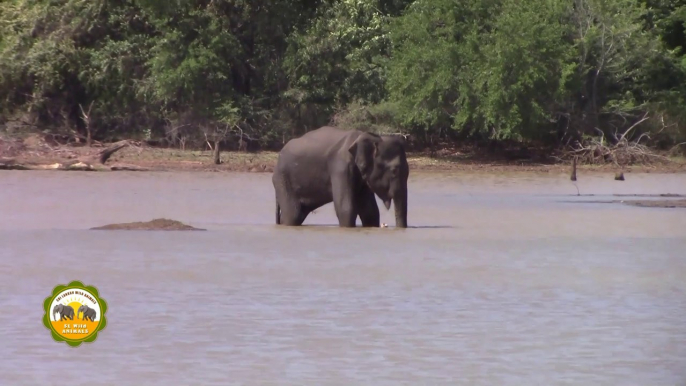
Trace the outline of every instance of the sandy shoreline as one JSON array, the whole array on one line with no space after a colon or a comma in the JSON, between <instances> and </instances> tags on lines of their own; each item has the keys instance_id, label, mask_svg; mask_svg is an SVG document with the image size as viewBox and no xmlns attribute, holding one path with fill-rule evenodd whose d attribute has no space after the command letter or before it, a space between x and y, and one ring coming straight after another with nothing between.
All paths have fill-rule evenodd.
<instances>
[{"instance_id":1,"label":"sandy shoreline","mask_svg":"<svg viewBox=\"0 0 686 386\"><path fill-rule=\"evenodd\" d=\"M98 147L72 146L51 146L40 140L28 140L13 142L0 138L0 169L40 170L51 169L66 170L71 166L77 170L89 169L79 160L84 160L92 165L92 169L100 171L132 170L161 171L249 172L272 172L278 157L278 152L272 151L249 152L225 151L221 153L222 164L217 165L212 162L212 152L208 150L203 151L153 147L147 146L128 146L114 153L104 165L92 161L93 157L103 150L107 144ZM558 173L571 173L571 164L567 162L562 163L540 162L530 159L515 160L485 155L474 150L443 150L432 156L425 152L408 152L408 161L413 171L496 173L523 172ZM622 167L613 164L577 165L578 172L583 173L599 172L606 173L686 173L686 159L680 158L664 159L667 161L641 165L630 165Z\"/></svg>"}]
</instances>

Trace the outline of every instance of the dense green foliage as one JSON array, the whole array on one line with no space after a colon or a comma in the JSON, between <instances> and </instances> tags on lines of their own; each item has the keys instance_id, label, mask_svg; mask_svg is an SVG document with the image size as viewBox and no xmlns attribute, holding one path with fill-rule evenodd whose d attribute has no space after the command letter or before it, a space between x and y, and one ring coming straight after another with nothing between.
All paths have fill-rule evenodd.
<instances>
[{"instance_id":1,"label":"dense green foliage","mask_svg":"<svg viewBox=\"0 0 686 386\"><path fill-rule=\"evenodd\" d=\"M21 122L50 132L107 141L118 138L165 139L174 146L188 139L203 142L241 132L266 144L278 143L327 123L370 130L410 133L418 140L439 136L446 138L509 139L563 145L601 134L611 143L629 129L631 138L649 132L652 143L667 146L686 139L686 1L670 0L247 0L5 0L0 3L0 125Z\"/></svg>"}]
</instances>

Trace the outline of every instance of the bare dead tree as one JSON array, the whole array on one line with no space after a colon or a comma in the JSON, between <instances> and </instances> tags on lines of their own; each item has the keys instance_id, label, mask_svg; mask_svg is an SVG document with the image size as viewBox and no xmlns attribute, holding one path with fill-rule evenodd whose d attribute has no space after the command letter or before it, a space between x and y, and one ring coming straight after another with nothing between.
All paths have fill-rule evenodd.
<instances>
[{"instance_id":1,"label":"bare dead tree","mask_svg":"<svg viewBox=\"0 0 686 386\"><path fill-rule=\"evenodd\" d=\"M173 146L179 145L185 151L185 146L188 135L186 128L190 127L190 124L180 124L176 125L170 120L166 119L165 135L168 143Z\"/></svg>"},{"instance_id":2,"label":"bare dead tree","mask_svg":"<svg viewBox=\"0 0 686 386\"><path fill-rule=\"evenodd\" d=\"M221 142L225 140L231 130L230 124L226 124L225 126L220 126L217 124L211 124L207 126L202 126L202 130L205 136L207 144L213 152L213 156L212 156L214 164L221 164Z\"/></svg>"},{"instance_id":3,"label":"bare dead tree","mask_svg":"<svg viewBox=\"0 0 686 386\"><path fill-rule=\"evenodd\" d=\"M220 146L221 141L216 136L214 141L213 158L213 163L217 165L221 164L221 160L220 151L221 151Z\"/></svg>"},{"instance_id":4,"label":"bare dead tree","mask_svg":"<svg viewBox=\"0 0 686 386\"><path fill-rule=\"evenodd\" d=\"M244 133L243 129L239 126L237 126L237 128L240 134L239 135L239 151L242 151L247 152L247 143L244 139Z\"/></svg>"},{"instance_id":5,"label":"bare dead tree","mask_svg":"<svg viewBox=\"0 0 686 386\"><path fill-rule=\"evenodd\" d=\"M249 150L248 145L249 143L258 141L258 139L253 137L245 132L242 126L246 126L252 130L252 127L246 122L241 122L241 123L234 125L231 131L233 133L238 137L238 150L246 152Z\"/></svg>"},{"instance_id":6,"label":"bare dead tree","mask_svg":"<svg viewBox=\"0 0 686 386\"><path fill-rule=\"evenodd\" d=\"M92 145L92 133L90 123L90 116L93 105L95 101L91 101L91 102L88 108L88 111L86 112L81 104L79 104L79 107L81 111L81 119L83 120L86 130L86 145L89 147L93 146Z\"/></svg>"},{"instance_id":7,"label":"bare dead tree","mask_svg":"<svg viewBox=\"0 0 686 386\"><path fill-rule=\"evenodd\" d=\"M208 136L207 132L204 132L205 142L210 150L212 151L213 149L213 147L208 137Z\"/></svg>"}]
</instances>

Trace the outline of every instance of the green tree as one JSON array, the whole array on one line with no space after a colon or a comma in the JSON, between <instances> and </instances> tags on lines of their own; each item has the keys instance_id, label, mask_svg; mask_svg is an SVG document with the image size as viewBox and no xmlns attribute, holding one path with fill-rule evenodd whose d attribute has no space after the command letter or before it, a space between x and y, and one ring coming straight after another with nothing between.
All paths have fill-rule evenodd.
<instances>
[{"instance_id":1,"label":"green tree","mask_svg":"<svg viewBox=\"0 0 686 386\"><path fill-rule=\"evenodd\" d=\"M561 92L560 85L566 69L565 62L569 55L570 45L563 40L568 30L561 20L565 10L565 1L541 0L522 2L512 0L492 1L473 0L456 3L448 0L431 1L421 0L414 3L407 14L397 20L393 30L394 49L392 62L389 68L389 87L391 99L401 104L405 123L428 130L449 128L459 132L475 133L498 139L513 138L521 139L525 131L528 137L534 136L541 127L548 124L551 114L551 104Z\"/></svg>"},{"instance_id":2,"label":"green tree","mask_svg":"<svg viewBox=\"0 0 686 386\"><path fill-rule=\"evenodd\" d=\"M147 35L152 31L144 13L123 1L96 0L87 2L72 0L18 0L0 5L2 11L0 31L0 96L7 114L28 114L30 119L40 126L51 127L72 133L79 139L90 139L92 128L100 138L114 135L114 131L123 134L131 128L141 129L155 121L139 98L136 80L144 76L148 44ZM83 113L90 110L88 118Z\"/></svg>"},{"instance_id":3,"label":"green tree","mask_svg":"<svg viewBox=\"0 0 686 386\"><path fill-rule=\"evenodd\" d=\"M301 105L310 106L310 111L314 111L314 115L324 119L304 120L298 116L298 122L311 129L326 122L337 108L343 108L352 103L372 104L382 101L385 97L385 64L389 53L390 43L387 28L389 17L381 11L396 12L403 6L404 2L386 2L382 4L376 0L340 0L322 6L316 16L304 30L295 32L289 39L290 44L284 64L288 75L290 89L285 95Z\"/></svg>"}]
</instances>

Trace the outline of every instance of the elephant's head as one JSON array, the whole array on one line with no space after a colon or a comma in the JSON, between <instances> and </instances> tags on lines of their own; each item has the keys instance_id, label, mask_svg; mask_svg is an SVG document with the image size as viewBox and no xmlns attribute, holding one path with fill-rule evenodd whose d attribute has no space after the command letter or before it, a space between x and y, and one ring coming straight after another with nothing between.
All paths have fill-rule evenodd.
<instances>
[{"instance_id":1,"label":"elephant's head","mask_svg":"<svg viewBox=\"0 0 686 386\"><path fill-rule=\"evenodd\" d=\"M64 305L60 304L56 304L53 309L53 319L57 320L55 315L58 313L60 313L61 316L63 311Z\"/></svg>"},{"instance_id":2,"label":"elephant's head","mask_svg":"<svg viewBox=\"0 0 686 386\"><path fill-rule=\"evenodd\" d=\"M84 312L83 318L84 316L85 318L85 311L87 311L88 307L85 305L81 305L78 309L77 314L77 318L80 313Z\"/></svg>"},{"instance_id":3,"label":"elephant's head","mask_svg":"<svg viewBox=\"0 0 686 386\"><path fill-rule=\"evenodd\" d=\"M380 136L368 133L362 133L349 149L362 176L374 193L381 198L388 211L393 200L395 211L396 227L407 228L407 183L409 175L409 168L406 157L404 136Z\"/></svg>"}]
</instances>

